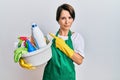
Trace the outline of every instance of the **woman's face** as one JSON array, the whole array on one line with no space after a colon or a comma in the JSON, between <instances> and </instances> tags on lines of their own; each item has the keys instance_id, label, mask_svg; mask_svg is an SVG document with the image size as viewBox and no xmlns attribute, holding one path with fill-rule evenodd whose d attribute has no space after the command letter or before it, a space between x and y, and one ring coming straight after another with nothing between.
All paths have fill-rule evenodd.
<instances>
[{"instance_id":1,"label":"woman's face","mask_svg":"<svg viewBox=\"0 0 120 80\"><path fill-rule=\"evenodd\" d=\"M74 20L73 19L70 14L67 10L62 10L60 17L58 22L60 26L60 29L65 30L69 30Z\"/></svg>"}]
</instances>

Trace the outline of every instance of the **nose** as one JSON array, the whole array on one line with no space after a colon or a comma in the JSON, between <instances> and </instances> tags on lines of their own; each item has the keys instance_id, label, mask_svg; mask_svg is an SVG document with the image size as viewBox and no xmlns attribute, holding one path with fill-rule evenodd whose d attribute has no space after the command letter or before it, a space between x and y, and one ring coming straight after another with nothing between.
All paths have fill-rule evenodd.
<instances>
[{"instance_id":1,"label":"nose","mask_svg":"<svg viewBox=\"0 0 120 80\"><path fill-rule=\"evenodd\" d=\"M70 23L69 22L69 19L66 19L66 24Z\"/></svg>"}]
</instances>

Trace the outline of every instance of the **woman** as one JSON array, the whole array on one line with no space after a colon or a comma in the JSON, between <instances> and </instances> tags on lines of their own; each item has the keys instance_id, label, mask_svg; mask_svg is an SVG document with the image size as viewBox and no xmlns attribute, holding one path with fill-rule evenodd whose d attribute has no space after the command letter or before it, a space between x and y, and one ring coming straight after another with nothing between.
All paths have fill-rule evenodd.
<instances>
[{"instance_id":1,"label":"woman","mask_svg":"<svg viewBox=\"0 0 120 80\"><path fill-rule=\"evenodd\" d=\"M58 7L56 15L56 19L57 21L60 26L60 27L57 33L55 34L57 35L51 34L50 34L54 39L52 40L53 42L51 47L52 51L52 57L48 62L44 70L43 79L44 80L76 80L75 75L75 70L74 65L73 61L74 62L79 65L81 64L84 58L84 41L82 37L79 33L75 32L72 32L70 29L75 18L75 14L74 10L72 6L68 4L62 4L62 5ZM21 58L19 62L21 66L21 67L29 69L33 69L36 68L31 65L26 63L24 63L26 62L22 59Z\"/></svg>"},{"instance_id":2,"label":"woman","mask_svg":"<svg viewBox=\"0 0 120 80\"><path fill-rule=\"evenodd\" d=\"M75 13L73 7L71 5L67 4L64 4L58 7L56 15L56 19L58 23L60 26L60 27L57 33L56 32L56 36L52 34L50 34L54 39L53 38L53 43L51 47L52 51L52 57L48 62L46 66L44 71L43 80L73 80L77 79L75 77L75 71L73 62L74 62L79 65L80 64L82 63L84 56L83 52L84 50L84 43L83 39L80 35L79 33L74 32L70 31L71 26L74 21L75 17Z\"/></svg>"}]
</instances>

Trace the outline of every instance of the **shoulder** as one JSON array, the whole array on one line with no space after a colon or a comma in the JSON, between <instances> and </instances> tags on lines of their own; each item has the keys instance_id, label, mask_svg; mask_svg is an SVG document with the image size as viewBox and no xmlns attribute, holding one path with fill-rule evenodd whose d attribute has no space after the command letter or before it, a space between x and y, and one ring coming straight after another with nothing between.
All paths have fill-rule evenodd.
<instances>
[{"instance_id":1,"label":"shoulder","mask_svg":"<svg viewBox=\"0 0 120 80\"><path fill-rule=\"evenodd\" d=\"M74 40L83 40L84 42L84 40L83 36L79 33L77 32L73 32L71 38Z\"/></svg>"}]
</instances>

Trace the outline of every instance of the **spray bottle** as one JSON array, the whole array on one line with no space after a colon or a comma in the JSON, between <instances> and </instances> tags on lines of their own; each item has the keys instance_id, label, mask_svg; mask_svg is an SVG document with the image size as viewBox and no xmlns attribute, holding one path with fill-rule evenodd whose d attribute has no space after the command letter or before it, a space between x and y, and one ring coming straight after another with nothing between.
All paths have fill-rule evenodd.
<instances>
[{"instance_id":1,"label":"spray bottle","mask_svg":"<svg viewBox=\"0 0 120 80\"><path fill-rule=\"evenodd\" d=\"M37 50L36 49L32 43L31 43L27 37L19 37L20 41L20 43L25 42L24 43L24 45L27 49L29 53L30 52ZM22 41L23 42L21 42L21 41ZM19 46L20 48L20 45Z\"/></svg>"},{"instance_id":2,"label":"spray bottle","mask_svg":"<svg viewBox=\"0 0 120 80\"><path fill-rule=\"evenodd\" d=\"M38 28L37 24L33 23L32 26L32 36L35 42L36 47L39 49L46 46L46 42L43 34L39 27Z\"/></svg>"}]
</instances>

